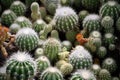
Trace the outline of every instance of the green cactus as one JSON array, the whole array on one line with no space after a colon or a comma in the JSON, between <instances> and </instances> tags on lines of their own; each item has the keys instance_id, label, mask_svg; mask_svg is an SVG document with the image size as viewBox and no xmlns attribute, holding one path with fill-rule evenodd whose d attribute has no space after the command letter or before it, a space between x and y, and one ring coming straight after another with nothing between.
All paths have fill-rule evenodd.
<instances>
[{"instance_id":1,"label":"green cactus","mask_svg":"<svg viewBox=\"0 0 120 80\"><path fill-rule=\"evenodd\" d=\"M23 16L19 16L15 21L14 23L18 24L18 26L19 24L21 28L28 27L30 27L31 29L32 25L31 21L27 18Z\"/></svg>"},{"instance_id":2,"label":"green cactus","mask_svg":"<svg viewBox=\"0 0 120 80\"><path fill-rule=\"evenodd\" d=\"M2 13L1 18L1 23L6 26L8 27L14 22L17 17L15 13L13 11L9 10L6 10Z\"/></svg>"},{"instance_id":3,"label":"green cactus","mask_svg":"<svg viewBox=\"0 0 120 80\"><path fill-rule=\"evenodd\" d=\"M3 5L6 10L7 7L7 10L10 6L14 1L15 0L2 0L0 1L2 5Z\"/></svg>"},{"instance_id":4,"label":"green cactus","mask_svg":"<svg viewBox=\"0 0 120 80\"><path fill-rule=\"evenodd\" d=\"M116 23L116 28L120 33L120 17L119 17Z\"/></svg>"},{"instance_id":5,"label":"green cactus","mask_svg":"<svg viewBox=\"0 0 120 80\"><path fill-rule=\"evenodd\" d=\"M52 30L51 32L51 36L52 38L56 38L56 39L60 40L59 36L59 32L56 30Z\"/></svg>"},{"instance_id":6,"label":"green cactus","mask_svg":"<svg viewBox=\"0 0 120 80\"><path fill-rule=\"evenodd\" d=\"M115 30L113 26L112 28L105 29L103 30L105 34L106 33L110 33L114 34Z\"/></svg>"},{"instance_id":7,"label":"green cactus","mask_svg":"<svg viewBox=\"0 0 120 80\"><path fill-rule=\"evenodd\" d=\"M101 4L104 4L109 1L115 1L120 2L119 0L100 0Z\"/></svg>"},{"instance_id":8,"label":"green cactus","mask_svg":"<svg viewBox=\"0 0 120 80\"><path fill-rule=\"evenodd\" d=\"M37 70L36 65L36 64L32 57L27 53L23 52L18 52L14 54L9 58L11 59L8 59L7 64L7 66L6 71L8 80L26 80L33 79L35 74L36 74L36 68Z\"/></svg>"},{"instance_id":9,"label":"green cactus","mask_svg":"<svg viewBox=\"0 0 120 80\"><path fill-rule=\"evenodd\" d=\"M0 80L6 80L7 79L6 76L6 66L5 65L1 67L0 68Z\"/></svg>"},{"instance_id":10,"label":"green cactus","mask_svg":"<svg viewBox=\"0 0 120 80\"><path fill-rule=\"evenodd\" d=\"M60 60L63 60L68 61L69 53L71 53L67 51L63 51L59 53L58 52L58 56Z\"/></svg>"},{"instance_id":11,"label":"green cactus","mask_svg":"<svg viewBox=\"0 0 120 80\"><path fill-rule=\"evenodd\" d=\"M111 51L115 50L116 46L115 44L110 44L108 47L109 50Z\"/></svg>"},{"instance_id":12,"label":"green cactus","mask_svg":"<svg viewBox=\"0 0 120 80\"><path fill-rule=\"evenodd\" d=\"M72 8L68 7L62 7L57 9L55 14L54 19L56 22L55 30L56 29L60 31L65 32L72 30L76 29L74 28L78 29L78 25L77 27L78 23L78 17L74 10Z\"/></svg>"},{"instance_id":13,"label":"green cactus","mask_svg":"<svg viewBox=\"0 0 120 80\"><path fill-rule=\"evenodd\" d=\"M112 80L120 80L118 77L113 77Z\"/></svg>"},{"instance_id":14,"label":"green cactus","mask_svg":"<svg viewBox=\"0 0 120 80\"><path fill-rule=\"evenodd\" d=\"M98 31L93 31L91 32L89 37L94 38L101 38L102 36L100 32Z\"/></svg>"},{"instance_id":15,"label":"green cactus","mask_svg":"<svg viewBox=\"0 0 120 80\"><path fill-rule=\"evenodd\" d=\"M46 8L44 7L40 7L40 11L42 19L46 19L45 18L47 14Z\"/></svg>"},{"instance_id":16,"label":"green cactus","mask_svg":"<svg viewBox=\"0 0 120 80\"><path fill-rule=\"evenodd\" d=\"M24 5L25 4L20 1L15 1L11 4L10 8L17 16L21 16L25 15L26 10L26 6Z\"/></svg>"},{"instance_id":17,"label":"green cactus","mask_svg":"<svg viewBox=\"0 0 120 80\"><path fill-rule=\"evenodd\" d=\"M16 34L21 28L18 24L14 23L10 25L12 26L9 27L11 33Z\"/></svg>"},{"instance_id":18,"label":"green cactus","mask_svg":"<svg viewBox=\"0 0 120 80\"><path fill-rule=\"evenodd\" d=\"M62 65L68 63L64 60L58 60L60 61L56 62L56 66L59 70L60 69Z\"/></svg>"},{"instance_id":19,"label":"green cactus","mask_svg":"<svg viewBox=\"0 0 120 80\"><path fill-rule=\"evenodd\" d=\"M106 69L111 73L115 72L117 68L117 65L114 59L112 58L106 58L103 62L102 64L102 68Z\"/></svg>"},{"instance_id":20,"label":"green cactus","mask_svg":"<svg viewBox=\"0 0 120 80\"><path fill-rule=\"evenodd\" d=\"M106 56L107 52L107 51L106 47L102 46L98 48L97 55L99 58L104 58Z\"/></svg>"},{"instance_id":21,"label":"green cactus","mask_svg":"<svg viewBox=\"0 0 120 80\"><path fill-rule=\"evenodd\" d=\"M119 18L120 14L119 5L117 2L113 1L109 1L103 5L101 6L103 7L101 7L99 12L100 16L104 17L107 16L111 16L109 17L113 18L114 22L115 21Z\"/></svg>"},{"instance_id":22,"label":"green cactus","mask_svg":"<svg viewBox=\"0 0 120 80\"><path fill-rule=\"evenodd\" d=\"M96 78L93 73L89 70L86 70L82 69L84 70L79 70L74 73L70 79L71 80L96 80Z\"/></svg>"},{"instance_id":23,"label":"green cactus","mask_svg":"<svg viewBox=\"0 0 120 80\"><path fill-rule=\"evenodd\" d=\"M68 40L64 40L63 42L62 40L62 47L68 48L67 49L69 52L72 48L72 43L69 41Z\"/></svg>"},{"instance_id":24,"label":"green cactus","mask_svg":"<svg viewBox=\"0 0 120 80\"><path fill-rule=\"evenodd\" d=\"M79 16L79 20L81 23L88 14L89 16L89 12L87 10L84 10L80 11L78 15Z\"/></svg>"},{"instance_id":25,"label":"green cactus","mask_svg":"<svg viewBox=\"0 0 120 80\"><path fill-rule=\"evenodd\" d=\"M44 53L43 48L39 48L39 47L35 50L34 55L35 55L35 59L36 59L41 56L45 54Z\"/></svg>"},{"instance_id":26,"label":"green cactus","mask_svg":"<svg viewBox=\"0 0 120 80\"><path fill-rule=\"evenodd\" d=\"M97 64L93 64L91 68L91 69L94 73L95 76L98 77L98 75L101 69L100 65Z\"/></svg>"},{"instance_id":27,"label":"green cactus","mask_svg":"<svg viewBox=\"0 0 120 80\"><path fill-rule=\"evenodd\" d=\"M85 28L88 32L89 33L95 30L100 31L102 28L100 22L101 19L99 15L95 14L91 14L87 16L86 16L83 21L83 25L82 23L84 30Z\"/></svg>"},{"instance_id":28,"label":"green cactus","mask_svg":"<svg viewBox=\"0 0 120 80\"><path fill-rule=\"evenodd\" d=\"M52 67L47 68L43 73L42 73L40 78L37 80L64 80L63 77L63 76L60 71L56 68Z\"/></svg>"},{"instance_id":29,"label":"green cactus","mask_svg":"<svg viewBox=\"0 0 120 80\"><path fill-rule=\"evenodd\" d=\"M102 80L112 80L111 77L111 75L109 71L105 69L101 69L99 73L99 79Z\"/></svg>"},{"instance_id":30,"label":"green cactus","mask_svg":"<svg viewBox=\"0 0 120 80\"><path fill-rule=\"evenodd\" d=\"M61 43L59 42L60 41L54 38L50 38L46 40L43 45L44 54L46 55L51 62L52 63L56 62L58 58L58 54L61 50Z\"/></svg>"},{"instance_id":31,"label":"green cactus","mask_svg":"<svg viewBox=\"0 0 120 80\"><path fill-rule=\"evenodd\" d=\"M48 25L41 19L36 20L33 24L33 28L38 34L41 30L45 30L43 29Z\"/></svg>"},{"instance_id":32,"label":"green cactus","mask_svg":"<svg viewBox=\"0 0 120 80\"><path fill-rule=\"evenodd\" d=\"M49 67L50 67L50 63L48 59L46 58L48 57L42 56L41 56L35 60L37 64L37 71L38 73L42 73L43 71Z\"/></svg>"},{"instance_id":33,"label":"green cactus","mask_svg":"<svg viewBox=\"0 0 120 80\"><path fill-rule=\"evenodd\" d=\"M76 46L74 50L73 50L69 56L69 62L73 65L74 69L87 69L91 68L92 64L92 58L89 52L82 46Z\"/></svg>"},{"instance_id":34,"label":"green cactus","mask_svg":"<svg viewBox=\"0 0 120 80\"><path fill-rule=\"evenodd\" d=\"M30 51L34 49L38 46L38 43L39 39L37 34L33 29L29 28L22 28L24 29L20 29L17 33L15 37L15 43L18 48L22 51Z\"/></svg>"}]
</instances>

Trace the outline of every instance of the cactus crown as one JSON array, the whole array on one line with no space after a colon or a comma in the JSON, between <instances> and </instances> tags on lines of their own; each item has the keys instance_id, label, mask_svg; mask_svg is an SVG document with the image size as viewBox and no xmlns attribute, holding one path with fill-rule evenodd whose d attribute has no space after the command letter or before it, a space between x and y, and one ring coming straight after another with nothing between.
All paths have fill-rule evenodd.
<instances>
[{"instance_id":1,"label":"cactus crown","mask_svg":"<svg viewBox=\"0 0 120 80\"><path fill-rule=\"evenodd\" d=\"M6 72L6 66L5 65L0 68L0 73L5 74Z\"/></svg>"},{"instance_id":2,"label":"cactus crown","mask_svg":"<svg viewBox=\"0 0 120 80\"><path fill-rule=\"evenodd\" d=\"M118 2L112 1L108 1L108 5L111 6L115 6L117 3Z\"/></svg>"},{"instance_id":3,"label":"cactus crown","mask_svg":"<svg viewBox=\"0 0 120 80\"><path fill-rule=\"evenodd\" d=\"M14 5L18 5L22 2L18 1L14 1L13 3Z\"/></svg>"},{"instance_id":4,"label":"cactus crown","mask_svg":"<svg viewBox=\"0 0 120 80\"><path fill-rule=\"evenodd\" d=\"M87 16L86 16L84 20L85 21L92 20L97 21L95 20L100 20L100 16L96 14L91 14Z\"/></svg>"},{"instance_id":5,"label":"cactus crown","mask_svg":"<svg viewBox=\"0 0 120 80\"><path fill-rule=\"evenodd\" d=\"M26 19L27 21L27 18L23 16L21 16L17 18L16 21L21 22L25 21Z\"/></svg>"},{"instance_id":6,"label":"cactus crown","mask_svg":"<svg viewBox=\"0 0 120 80\"><path fill-rule=\"evenodd\" d=\"M110 38L114 35L110 33L106 33L105 36L106 38Z\"/></svg>"},{"instance_id":7,"label":"cactus crown","mask_svg":"<svg viewBox=\"0 0 120 80\"><path fill-rule=\"evenodd\" d=\"M31 11L35 11L35 12L39 11L39 4L37 2L33 2L31 5Z\"/></svg>"},{"instance_id":8,"label":"cactus crown","mask_svg":"<svg viewBox=\"0 0 120 80\"><path fill-rule=\"evenodd\" d=\"M115 62L112 58L108 58L105 60L105 64L106 63L110 65Z\"/></svg>"}]
</instances>

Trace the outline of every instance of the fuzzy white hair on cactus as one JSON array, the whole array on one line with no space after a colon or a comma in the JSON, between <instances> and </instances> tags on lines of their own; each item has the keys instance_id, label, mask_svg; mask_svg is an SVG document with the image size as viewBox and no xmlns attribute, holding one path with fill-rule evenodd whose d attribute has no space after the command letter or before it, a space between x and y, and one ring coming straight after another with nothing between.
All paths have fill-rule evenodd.
<instances>
[{"instance_id":1,"label":"fuzzy white hair on cactus","mask_svg":"<svg viewBox=\"0 0 120 80\"><path fill-rule=\"evenodd\" d=\"M89 20L100 20L101 19L99 15L95 14L91 14L87 16L86 16L83 23Z\"/></svg>"},{"instance_id":2,"label":"fuzzy white hair on cactus","mask_svg":"<svg viewBox=\"0 0 120 80\"><path fill-rule=\"evenodd\" d=\"M117 5L116 4L116 2L114 1L108 1L108 5L113 6Z\"/></svg>"},{"instance_id":3,"label":"fuzzy white hair on cactus","mask_svg":"<svg viewBox=\"0 0 120 80\"><path fill-rule=\"evenodd\" d=\"M6 65L5 65L1 67L0 68L0 73L5 74L6 72Z\"/></svg>"},{"instance_id":4,"label":"fuzzy white hair on cactus","mask_svg":"<svg viewBox=\"0 0 120 80\"><path fill-rule=\"evenodd\" d=\"M25 17L23 16L21 16L17 18L16 21L23 22L25 19Z\"/></svg>"}]
</instances>

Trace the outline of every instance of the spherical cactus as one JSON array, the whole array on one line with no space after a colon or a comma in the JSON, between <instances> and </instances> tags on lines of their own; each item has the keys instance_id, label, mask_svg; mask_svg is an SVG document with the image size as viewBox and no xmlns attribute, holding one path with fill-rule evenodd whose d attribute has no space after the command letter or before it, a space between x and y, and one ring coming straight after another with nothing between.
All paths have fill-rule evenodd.
<instances>
[{"instance_id":1,"label":"spherical cactus","mask_svg":"<svg viewBox=\"0 0 120 80\"><path fill-rule=\"evenodd\" d=\"M60 67L60 69L61 73L65 76L66 75L72 74L71 73L73 69L73 67L70 63L66 63L64 64Z\"/></svg>"},{"instance_id":2,"label":"spherical cactus","mask_svg":"<svg viewBox=\"0 0 120 80\"><path fill-rule=\"evenodd\" d=\"M84 10L80 11L78 15L79 16L79 20L81 23L88 14L89 16L89 12L87 10Z\"/></svg>"},{"instance_id":3,"label":"spherical cactus","mask_svg":"<svg viewBox=\"0 0 120 80\"><path fill-rule=\"evenodd\" d=\"M120 33L120 17L119 17L116 23L116 28Z\"/></svg>"},{"instance_id":4,"label":"spherical cactus","mask_svg":"<svg viewBox=\"0 0 120 80\"><path fill-rule=\"evenodd\" d=\"M89 37L94 38L101 38L102 37L100 32L98 31L93 31L91 32Z\"/></svg>"},{"instance_id":5,"label":"spherical cactus","mask_svg":"<svg viewBox=\"0 0 120 80\"><path fill-rule=\"evenodd\" d=\"M6 26L8 27L14 22L17 17L15 13L13 11L9 10L6 10L2 13L1 18L1 23Z\"/></svg>"},{"instance_id":6,"label":"spherical cactus","mask_svg":"<svg viewBox=\"0 0 120 80\"><path fill-rule=\"evenodd\" d=\"M9 8L10 6L14 1L15 0L2 0L0 1L1 3L4 7L5 8Z\"/></svg>"},{"instance_id":7,"label":"spherical cactus","mask_svg":"<svg viewBox=\"0 0 120 80\"><path fill-rule=\"evenodd\" d=\"M111 33L106 33L104 36L103 41L106 46L110 46L108 45L113 44L115 43L115 36Z\"/></svg>"},{"instance_id":8,"label":"spherical cactus","mask_svg":"<svg viewBox=\"0 0 120 80\"><path fill-rule=\"evenodd\" d=\"M40 78L37 80L64 80L63 77L63 76L60 71L56 68L52 67L47 68L43 73L42 73Z\"/></svg>"},{"instance_id":9,"label":"spherical cactus","mask_svg":"<svg viewBox=\"0 0 120 80\"><path fill-rule=\"evenodd\" d=\"M11 4L10 9L18 16L23 16L25 14L26 10L26 6L20 1L15 1Z\"/></svg>"},{"instance_id":10,"label":"spherical cactus","mask_svg":"<svg viewBox=\"0 0 120 80\"><path fill-rule=\"evenodd\" d=\"M41 56L45 54L44 53L43 48L38 48L36 49L34 55L35 53L35 57L36 59Z\"/></svg>"},{"instance_id":11,"label":"spherical cactus","mask_svg":"<svg viewBox=\"0 0 120 80\"><path fill-rule=\"evenodd\" d=\"M72 43L70 41L66 40L65 39L62 43L62 46L67 48L67 49L69 52L72 48Z\"/></svg>"},{"instance_id":12,"label":"spherical cactus","mask_svg":"<svg viewBox=\"0 0 120 80\"><path fill-rule=\"evenodd\" d=\"M98 64L93 64L91 68L91 69L94 73L94 74L97 78L99 73L100 72L101 68Z\"/></svg>"},{"instance_id":13,"label":"spherical cactus","mask_svg":"<svg viewBox=\"0 0 120 80\"><path fill-rule=\"evenodd\" d=\"M74 69L87 69L91 68L92 64L92 58L90 54L85 48L81 46L78 46L74 49L76 50L73 50L69 56L69 60L72 65L73 65Z\"/></svg>"},{"instance_id":14,"label":"spherical cactus","mask_svg":"<svg viewBox=\"0 0 120 80\"><path fill-rule=\"evenodd\" d=\"M27 53L23 52L18 52L14 54L13 54L7 62L7 66L6 71L7 75L10 80L26 80L33 79L33 78L36 73L36 68L37 70L36 63L32 57Z\"/></svg>"},{"instance_id":15,"label":"spherical cactus","mask_svg":"<svg viewBox=\"0 0 120 80\"><path fill-rule=\"evenodd\" d=\"M59 60L56 64L56 66L59 70L62 65L68 63L64 60Z\"/></svg>"},{"instance_id":16,"label":"spherical cactus","mask_svg":"<svg viewBox=\"0 0 120 80\"><path fill-rule=\"evenodd\" d=\"M96 79L93 73L89 70L86 70L82 69L84 70L79 70L73 74L71 78L69 79L72 80L96 80Z\"/></svg>"},{"instance_id":17,"label":"spherical cactus","mask_svg":"<svg viewBox=\"0 0 120 80\"><path fill-rule=\"evenodd\" d=\"M106 16L102 19L101 24L104 28L105 29L113 28L111 27L114 25L114 21L110 16Z\"/></svg>"},{"instance_id":18,"label":"spherical cactus","mask_svg":"<svg viewBox=\"0 0 120 80\"><path fill-rule=\"evenodd\" d=\"M54 19L56 22L56 24L55 28L60 31L64 32L68 31L73 30L76 28L78 28L77 23L78 25L78 17L74 10L72 8L68 7L62 7L57 9L55 14Z\"/></svg>"},{"instance_id":19,"label":"spherical cactus","mask_svg":"<svg viewBox=\"0 0 120 80\"><path fill-rule=\"evenodd\" d=\"M53 63L56 61L57 61L58 57L58 54L61 50L61 44L57 39L53 38L50 38L46 40L43 45L44 54L48 57L52 64Z\"/></svg>"},{"instance_id":20,"label":"spherical cactus","mask_svg":"<svg viewBox=\"0 0 120 80\"><path fill-rule=\"evenodd\" d=\"M48 25L41 19L39 19L33 23L33 29L38 33L46 27Z\"/></svg>"},{"instance_id":21,"label":"spherical cactus","mask_svg":"<svg viewBox=\"0 0 120 80\"><path fill-rule=\"evenodd\" d=\"M21 28L18 24L14 23L12 24L11 24L10 28L9 28L11 33L16 34L20 29Z\"/></svg>"},{"instance_id":22,"label":"spherical cactus","mask_svg":"<svg viewBox=\"0 0 120 80\"><path fill-rule=\"evenodd\" d=\"M15 23L19 25L20 25L21 28L28 27L30 27L31 29L32 25L31 21L27 18L23 16L21 16L17 18L14 23Z\"/></svg>"},{"instance_id":23,"label":"spherical cactus","mask_svg":"<svg viewBox=\"0 0 120 80\"><path fill-rule=\"evenodd\" d=\"M101 30L100 18L101 19L99 15L95 14L91 14L87 16L86 16L83 21L83 25L82 23L84 29L88 29L87 30L89 33L95 30L99 31L100 30Z\"/></svg>"},{"instance_id":24,"label":"spherical cactus","mask_svg":"<svg viewBox=\"0 0 120 80\"><path fill-rule=\"evenodd\" d=\"M114 59L110 58L106 58L103 62L102 64L102 68L106 69L110 72L112 73L116 71L117 67L117 65Z\"/></svg>"},{"instance_id":25,"label":"spherical cactus","mask_svg":"<svg viewBox=\"0 0 120 80\"><path fill-rule=\"evenodd\" d=\"M0 68L0 80L6 80L7 79L6 76L7 78L6 71L6 66L5 65L1 67Z\"/></svg>"},{"instance_id":26,"label":"spherical cactus","mask_svg":"<svg viewBox=\"0 0 120 80\"><path fill-rule=\"evenodd\" d=\"M103 5L100 9L100 12L99 13L102 17L109 16L112 18L114 19L112 20L117 20L120 15L119 4L117 2L113 1L109 1Z\"/></svg>"},{"instance_id":27,"label":"spherical cactus","mask_svg":"<svg viewBox=\"0 0 120 80\"><path fill-rule=\"evenodd\" d=\"M18 48L22 51L30 51L36 48L38 44L39 39L37 34L33 29L29 28L22 28L24 29L20 29L17 33L15 37L15 43Z\"/></svg>"},{"instance_id":28,"label":"spherical cactus","mask_svg":"<svg viewBox=\"0 0 120 80\"><path fill-rule=\"evenodd\" d=\"M109 50L111 51L115 50L116 46L115 44L110 44L108 47Z\"/></svg>"},{"instance_id":29,"label":"spherical cactus","mask_svg":"<svg viewBox=\"0 0 120 80\"><path fill-rule=\"evenodd\" d=\"M112 80L111 77L111 75L109 71L105 69L101 69L99 73L99 79L102 80Z\"/></svg>"},{"instance_id":30,"label":"spherical cactus","mask_svg":"<svg viewBox=\"0 0 120 80\"><path fill-rule=\"evenodd\" d=\"M40 56L40 57L36 59L37 66L37 70L39 74L40 73L42 72L49 67L50 67L50 63L48 59L46 59L48 58L44 56Z\"/></svg>"},{"instance_id":31,"label":"spherical cactus","mask_svg":"<svg viewBox=\"0 0 120 80\"><path fill-rule=\"evenodd\" d=\"M101 0L82 0L82 6L89 10L97 10L99 6L99 1Z\"/></svg>"},{"instance_id":32,"label":"spherical cactus","mask_svg":"<svg viewBox=\"0 0 120 80\"><path fill-rule=\"evenodd\" d=\"M98 48L97 55L99 58L104 58L106 56L107 52L107 51L106 47L102 46Z\"/></svg>"}]
</instances>

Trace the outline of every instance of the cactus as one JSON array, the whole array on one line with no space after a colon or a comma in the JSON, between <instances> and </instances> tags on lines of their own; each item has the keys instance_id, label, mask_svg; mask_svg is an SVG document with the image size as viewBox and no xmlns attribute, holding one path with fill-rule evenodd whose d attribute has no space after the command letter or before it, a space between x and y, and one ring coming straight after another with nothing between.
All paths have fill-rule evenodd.
<instances>
[{"instance_id":1,"label":"cactus","mask_svg":"<svg viewBox=\"0 0 120 80\"><path fill-rule=\"evenodd\" d=\"M0 14L1 16L2 9L1 4L0 7Z\"/></svg>"},{"instance_id":2,"label":"cactus","mask_svg":"<svg viewBox=\"0 0 120 80\"><path fill-rule=\"evenodd\" d=\"M89 70L86 70L82 69L84 70L79 70L74 73L70 79L71 80L96 80L96 79L93 73Z\"/></svg>"},{"instance_id":3,"label":"cactus","mask_svg":"<svg viewBox=\"0 0 120 80\"><path fill-rule=\"evenodd\" d=\"M2 5L3 5L6 10L7 7L7 10L10 6L14 1L15 0L2 0L0 1Z\"/></svg>"},{"instance_id":4,"label":"cactus","mask_svg":"<svg viewBox=\"0 0 120 80\"><path fill-rule=\"evenodd\" d=\"M72 1L66 0L60 0L61 5L64 6L69 6L71 2Z\"/></svg>"},{"instance_id":5,"label":"cactus","mask_svg":"<svg viewBox=\"0 0 120 80\"><path fill-rule=\"evenodd\" d=\"M57 68L53 67L50 67L48 68L42 73L40 78L37 80L64 80L63 77L63 76L59 70Z\"/></svg>"},{"instance_id":6,"label":"cactus","mask_svg":"<svg viewBox=\"0 0 120 80\"><path fill-rule=\"evenodd\" d=\"M10 57L7 62L7 66L6 71L8 77L6 77L10 80L28 80L33 79L33 78L36 73L36 68L37 70L36 63L33 59L29 54L29 53L22 52L18 52L16 53L11 56Z\"/></svg>"},{"instance_id":7,"label":"cactus","mask_svg":"<svg viewBox=\"0 0 120 80\"><path fill-rule=\"evenodd\" d=\"M119 0L100 0L101 4L104 4L109 1L115 1L120 2Z\"/></svg>"},{"instance_id":8,"label":"cactus","mask_svg":"<svg viewBox=\"0 0 120 80\"><path fill-rule=\"evenodd\" d=\"M120 17L119 17L116 23L116 28L120 33Z\"/></svg>"},{"instance_id":9,"label":"cactus","mask_svg":"<svg viewBox=\"0 0 120 80\"><path fill-rule=\"evenodd\" d=\"M17 16L21 16L25 15L26 10L26 6L24 5L25 4L20 1L15 1L11 4L10 8Z\"/></svg>"},{"instance_id":10,"label":"cactus","mask_svg":"<svg viewBox=\"0 0 120 80\"><path fill-rule=\"evenodd\" d=\"M34 55L35 53L35 59L36 59L44 54L44 52L42 48L38 48L36 49Z\"/></svg>"},{"instance_id":11,"label":"cactus","mask_svg":"<svg viewBox=\"0 0 120 80\"><path fill-rule=\"evenodd\" d=\"M0 68L0 80L6 80L6 66L5 65L1 67Z\"/></svg>"},{"instance_id":12,"label":"cactus","mask_svg":"<svg viewBox=\"0 0 120 80\"><path fill-rule=\"evenodd\" d=\"M21 28L18 24L14 23L12 24L11 24L10 28L9 28L11 33L16 34L20 29Z\"/></svg>"},{"instance_id":13,"label":"cactus","mask_svg":"<svg viewBox=\"0 0 120 80\"><path fill-rule=\"evenodd\" d=\"M70 63L66 63L64 64L60 67L60 69L61 73L65 76L66 75L72 74L71 73L73 69L73 67Z\"/></svg>"},{"instance_id":14,"label":"cactus","mask_svg":"<svg viewBox=\"0 0 120 80\"><path fill-rule=\"evenodd\" d=\"M97 55L99 58L104 58L106 56L107 52L107 51L106 47L102 46L98 48Z\"/></svg>"},{"instance_id":15,"label":"cactus","mask_svg":"<svg viewBox=\"0 0 120 80\"><path fill-rule=\"evenodd\" d=\"M99 3L99 1L101 0L82 0L82 6L89 10L97 10L99 6L100 1Z\"/></svg>"},{"instance_id":16,"label":"cactus","mask_svg":"<svg viewBox=\"0 0 120 80\"><path fill-rule=\"evenodd\" d=\"M18 26L19 24L21 28L28 27L30 27L31 29L32 25L31 21L27 18L23 16L19 16L15 21L14 23L18 24Z\"/></svg>"},{"instance_id":17,"label":"cactus","mask_svg":"<svg viewBox=\"0 0 120 80\"><path fill-rule=\"evenodd\" d=\"M52 30L51 32L51 36L52 38L56 38L56 39L60 40L59 36L59 32L56 30Z\"/></svg>"},{"instance_id":18,"label":"cactus","mask_svg":"<svg viewBox=\"0 0 120 80\"><path fill-rule=\"evenodd\" d=\"M62 40L62 47L68 48L67 49L69 52L72 48L72 43L69 41L68 40L64 40L63 42Z\"/></svg>"},{"instance_id":19,"label":"cactus","mask_svg":"<svg viewBox=\"0 0 120 80\"><path fill-rule=\"evenodd\" d=\"M89 12L87 10L84 10L80 11L78 15L79 16L79 20L81 23L88 14L89 16Z\"/></svg>"},{"instance_id":20,"label":"cactus","mask_svg":"<svg viewBox=\"0 0 120 80\"><path fill-rule=\"evenodd\" d=\"M115 72L117 68L117 65L114 59L110 58L106 58L103 62L102 64L102 68L106 69L111 73Z\"/></svg>"},{"instance_id":21,"label":"cactus","mask_svg":"<svg viewBox=\"0 0 120 80\"><path fill-rule=\"evenodd\" d=\"M111 77L111 75L109 71L105 69L101 69L99 73L99 79L102 80L112 80Z\"/></svg>"},{"instance_id":22,"label":"cactus","mask_svg":"<svg viewBox=\"0 0 120 80\"><path fill-rule=\"evenodd\" d=\"M37 64L37 69L38 73L42 73L43 71L49 67L50 67L50 63L48 59L46 58L48 57L42 56L41 56L35 60Z\"/></svg>"},{"instance_id":23,"label":"cactus","mask_svg":"<svg viewBox=\"0 0 120 80\"><path fill-rule=\"evenodd\" d=\"M94 73L95 76L98 77L98 75L101 69L100 65L97 64L93 64L91 68L91 69Z\"/></svg>"},{"instance_id":24,"label":"cactus","mask_svg":"<svg viewBox=\"0 0 120 80\"><path fill-rule=\"evenodd\" d=\"M62 65L68 63L64 60L58 60L60 61L56 62L56 66L59 70L60 69Z\"/></svg>"},{"instance_id":25,"label":"cactus","mask_svg":"<svg viewBox=\"0 0 120 80\"><path fill-rule=\"evenodd\" d=\"M18 48L22 51L30 51L36 48L38 44L39 39L37 34L33 29L29 28L22 28L24 29L20 29L17 33L15 37L15 43Z\"/></svg>"},{"instance_id":26,"label":"cactus","mask_svg":"<svg viewBox=\"0 0 120 80\"><path fill-rule=\"evenodd\" d=\"M2 13L1 18L1 23L6 26L8 27L14 22L17 17L13 11L9 10L6 10Z\"/></svg>"},{"instance_id":27,"label":"cactus","mask_svg":"<svg viewBox=\"0 0 120 80\"><path fill-rule=\"evenodd\" d=\"M101 38L102 37L100 32L98 31L93 31L91 32L89 37L94 38Z\"/></svg>"},{"instance_id":28,"label":"cactus","mask_svg":"<svg viewBox=\"0 0 120 80\"><path fill-rule=\"evenodd\" d=\"M45 30L43 29L48 25L41 19L36 20L33 24L33 28L38 34L41 30Z\"/></svg>"},{"instance_id":29,"label":"cactus","mask_svg":"<svg viewBox=\"0 0 120 80\"><path fill-rule=\"evenodd\" d=\"M101 19L99 15L95 14L91 14L87 16L86 16L83 21L83 25L82 23L84 30L85 28L88 32L89 33L95 30L100 31L101 29L100 19Z\"/></svg>"},{"instance_id":30,"label":"cactus","mask_svg":"<svg viewBox=\"0 0 120 80\"><path fill-rule=\"evenodd\" d=\"M109 50L111 51L115 50L116 46L115 44L110 44L108 47Z\"/></svg>"},{"instance_id":31,"label":"cactus","mask_svg":"<svg viewBox=\"0 0 120 80\"><path fill-rule=\"evenodd\" d=\"M72 65L73 65L74 69L87 69L91 68L92 64L92 58L89 52L82 46L76 46L74 50L73 50L69 56L69 60Z\"/></svg>"},{"instance_id":32,"label":"cactus","mask_svg":"<svg viewBox=\"0 0 120 80\"><path fill-rule=\"evenodd\" d=\"M25 4L28 9L34 1L35 2L38 0L29 0L31 1L25 0Z\"/></svg>"},{"instance_id":33,"label":"cactus","mask_svg":"<svg viewBox=\"0 0 120 80\"><path fill-rule=\"evenodd\" d=\"M44 7L40 7L40 11L42 19L46 19L45 18L47 14L46 8Z\"/></svg>"},{"instance_id":34,"label":"cactus","mask_svg":"<svg viewBox=\"0 0 120 80\"><path fill-rule=\"evenodd\" d=\"M58 58L58 54L61 50L61 43L56 39L54 38L50 38L46 40L43 45L44 54L47 56L50 61L54 63L55 62L56 62Z\"/></svg>"},{"instance_id":35,"label":"cactus","mask_svg":"<svg viewBox=\"0 0 120 80\"><path fill-rule=\"evenodd\" d=\"M112 80L120 80L118 77L113 77Z\"/></svg>"},{"instance_id":36,"label":"cactus","mask_svg":"<svg viewBox=\"0 0 120 80\"><path fill-rule=\"evenodd\" d=\"M60 60L63 60L68 61L69 53L71 53L67 51L63 51L59 53L58 52L58 56Z\"/></svg>"},{"instance_id":37,"label":"cactus","mask_svg":"<svg viewBox=\"0 0 120 80\"><path fill-rule=\"evenodd\" d=\"M100 9L99 13L102 17L109 16L112 18L113 18L114 21L118 19L120 15L119 4L117 2L113 1L109 1L103 5L102 6Z\"/></svg>"},{"instance_id":38,"label":"cactus","mask_svg":"<svg viewBox=\"0 0 120 80\"><path fill-rule=\"evenodd\" d=\"M34 21L41 18L41 14L39 10L40 10L39 5L37 2L33 2L31 5L31 12L32 10L31 15L32 20L34 20Z\"/></svg>"},{"instance_id":39,"label":"cactus","mask_svg":"<svg viewBox=\"0 0 120 80\"><path fill-rule=\"evenodd\" d=\"M103 29L107 29L112 28L112 27L114 24L114 20L109 16L105 16L104 18L103 16L103 20L102 18L101 25L105 28Z\"/></svg>"},{"instance_id":40,"label":"cactus","mask_svg":"<svg viewBox=\"0 0 120 80\"><path fill-rule=\"evenodd\" d=\"M60 31L64 32L68 31L73 30L76 28L77 29L78 28L77 23L78 25L78 16L77 15L73 9L69 7L62 7L57 9L55 14L54 19L56 22L55 30L56 29Z\"/></svg>"}]
</instances>

